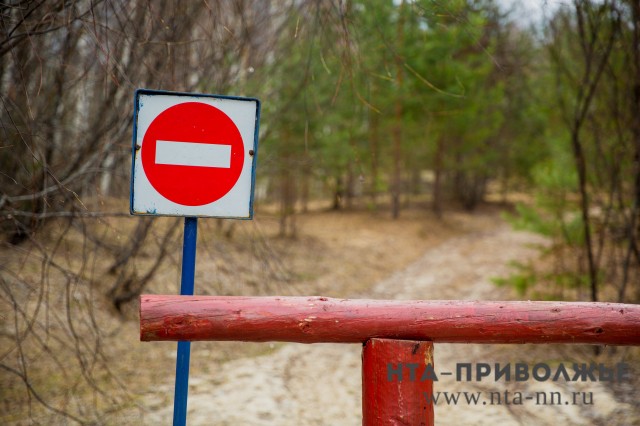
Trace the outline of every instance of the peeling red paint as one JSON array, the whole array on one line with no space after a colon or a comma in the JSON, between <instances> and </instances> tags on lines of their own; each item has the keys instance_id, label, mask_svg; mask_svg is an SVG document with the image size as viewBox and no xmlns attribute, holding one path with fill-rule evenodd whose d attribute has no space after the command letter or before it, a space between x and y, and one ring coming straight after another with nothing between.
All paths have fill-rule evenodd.
<instances>
[{"instance_id":1,"label":"peeling red paint","mask_svg":"<svg viewBox=\"0 0 640 426\"><path fill-rule=\"evenodd\" d=\"M433 342L424 342L401 340L379 339L371 339L364 344L362 355L362 396L363 426L396 425L417 425L434 426L434 408L432 402L425 397L425 393L431 395L433 391L433 380L421 380L422 373L426 365L433 362ZM407 369L400 366L414 364L418 365L413 380L408 375ZM398 380L398 374L392 374L391 381L389 375L389 368L398 370L399 365L403 380Z\"/></svg>"},{"instance_id":2,"label":"peeling red paint","mask_svg":"<svg viewBox=\"0 0 640 426\"><path fill-rule=\"evenodd\" d=\"M286 297L180 296L143 295L140 306L141 340L191 340L264 341L362 343L373 337L408 340L461 343L582 343L619 345L640 345L640 305L627 305L611 303L571 302L526 302L351 300L326 298Z\"/></svg>"}]
</instances>

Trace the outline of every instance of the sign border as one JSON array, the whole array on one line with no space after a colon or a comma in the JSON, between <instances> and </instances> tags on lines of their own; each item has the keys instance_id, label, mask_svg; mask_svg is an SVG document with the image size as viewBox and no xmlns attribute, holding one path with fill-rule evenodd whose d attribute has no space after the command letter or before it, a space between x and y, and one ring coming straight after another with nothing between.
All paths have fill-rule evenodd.
<instances>
[{"instance_id":1,"label":"sign border","mask_svg":"<svg viewBox=\"0 0 640 426\"><path fill-rule=\"evenodd\" d=\"M253 219L254 213L254 200L256 171L258 150L259 124L260 123L261 103L259 99L251 97L246 97L223 95L173 91L138 88L134 93L133 125L131 159L131 169L129 209L131 215L139 216L187 217L191 215L170 214L162 213L158 214L152 213L135 212L133 207L134 197L134 187L136 144L138 128L139 99L140 95L162 95L193 98L210 98L228 100L247 101L256 102L256 111L253 147L254 152L252 157L251 172L251 185L249 197L249 213L247 217L203 215L198 215L193 217L214 218L220 218L244 220L249 220Z\"/></svg>"}]
</instances>

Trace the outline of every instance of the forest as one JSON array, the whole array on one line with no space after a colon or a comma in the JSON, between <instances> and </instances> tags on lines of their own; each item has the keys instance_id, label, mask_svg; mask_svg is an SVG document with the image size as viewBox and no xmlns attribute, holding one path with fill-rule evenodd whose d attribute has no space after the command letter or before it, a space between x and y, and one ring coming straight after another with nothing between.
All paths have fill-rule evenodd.
<instances>
[{"instance_id":1,"label":"forest","mask_svg":"<svg viewBox=\"0 0 640 426\"><path fill-rule=\"evenodd\" d=\"M537 248L537 257L511 263L511 273L494 279L496 285L514 288L522 298L638 303L640 299L640 2L633 0L599 0L535 1L535 13L516 2L485 0L238 0L9 0L0 4L0 387L6 424L70 424L118 424L118 414L139 408L108 344L137 322L137 299L143 292L175 292L175 277L182 231L180 218L130 218L128 209L134 91L139 88L255 97L262 101L255 197L256 217L274 218L268 232L229 220L210 219L208 250L235 265L243 262L225 257L228 245L236 244L262 278L252 285L254 294L276 294L300 277L278 254L278 248L305 240L304 216L319 211L359 211L397 221L420 210L437 222L461 211L472 214L487 205L498 206L510 226L541 235L549 242Z\"/></svg>"}]
</instances>

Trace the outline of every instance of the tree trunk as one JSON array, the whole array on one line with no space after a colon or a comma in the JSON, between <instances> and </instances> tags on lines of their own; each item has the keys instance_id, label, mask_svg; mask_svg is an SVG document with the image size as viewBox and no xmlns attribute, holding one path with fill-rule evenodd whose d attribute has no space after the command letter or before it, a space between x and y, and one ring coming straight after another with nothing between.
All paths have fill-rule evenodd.
<instances>
[{"instance_id":1,"label":"tree trunk","mask_svg":"<svg viewBox=\"0 0 640 426\"><path fill-rule=\"evenodd\" d=\"M369 128L370 138L371 172L371 181L370 185L371 195L371 200L374 210L377 209L377 196L378 182L379 160L379 112L370 110L370 124ZM374 81L371 96L374 100L375 92L375 83Z\"/></svg>"},{"instance_id":2,"label":"tree trunk","mask_svg":"<svg viewBox=\"0 0 640 426\"><path fill-rule=\"evenodd\" d=\"M598 301L597 287L598 283L598 273L593 250L590 220L589 215L589 201L587 191L587 186L586 163L581 142L579 136L580 127L577 123L572 132L572 144L575 162L578 174L580 198L580 206L582 221L583 221L584 243L587 256L591 295L591 301Z\"/></svg>"},{"instance_id":3,"label":"tree trunk","mask_svg":"<svg viewBox=\"0 0 640 426\"><path fill-rule=\"evenodd\" d=\"M295 207L295 202L296 198L295 193L295 185L292 170L292 162L290 156L288 155L282 159L282 164L280 172L280 219L279 236L284 237L294 237L296 233L295 218L294 219Z\"/></svg>"},{"instance_id":4,"label":"tree trunk","mask_svg":"<svg viewBox=\"0 0 640 426\"><path fill-rule=\"evenodd\" d=\"M438 218L442 218L442 197L441 193L443 166L444 148L444 144L442 138L438 138L436 148L435 160L434 165L434 175L433 194L432 209Z\"/></svg>"},{"instance_id":5,"label":"tree trunk","mask_svg":"<svg viewBox=\"0 0 640 426\"><path fill-rule=\"evenodd\" d=\"M632 130L634 145L633 173L634 179L634 200L632 205L631 218L628 227L627 235L628 243L623 264L623 277L618 296L618 301L623 301L629 280L632 256L634 254L637 263L640 265L640 250L638 246L638 241L640 241L640 3L637 1L630 1L632 12L633 29L632 42L633 50L632 54L633 66L633 77L632 110L631 117L633 117Z\"/></svg>"},{"instance_id":6,"label":"tree trunk","mask_svg":"<svg viewBox=\"0 0 640 426\"><path fill-rule=\"evenodd\" d=\"M355 179L353 169L353 162L349 161L347 164L347 171L345 193L345 203L347 209L353 209L353 201L355 193Z\"/></svg>"},{"instance_id":7,"label":"tree trunk","mask_svg":"<svg viewBox=\"0 0 640 426\"><path fill-rule=\"evenodd\" d=\"M395 60L396 64L396 85L397 95L395 103L395 124L393 133L394 147L394 162L393 173L392 196L392 218L397 219L400 213L401 172L402 136L402 128L403 106L402 102L403 72L403 60L401 52L404 36L404 0L400 4L398 11L397 35L396 56Z\"/></svg>"}]
</instances>

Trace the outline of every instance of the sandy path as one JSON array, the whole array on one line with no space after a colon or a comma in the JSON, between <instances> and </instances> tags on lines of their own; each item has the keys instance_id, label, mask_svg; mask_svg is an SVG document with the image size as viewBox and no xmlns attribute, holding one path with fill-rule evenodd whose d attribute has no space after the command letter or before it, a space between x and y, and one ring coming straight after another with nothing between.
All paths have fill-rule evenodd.
<instances>
[{"instance_id":1,"label":"sandy path","mask_svg":"<svg viewBox=\"0 0 640 426\"><path fill-rule=\"evenodd\" d=\"M224 364L219 371L206 377L191 377L190 386L188 424L195 425L361 425L360 345L308 344L281 344L270 354L253 358L238 359ZM507 291L496 288L489 279L507 273L509 260L524 259L533 254L530 244L543 242L532 234L516 232L502 222L497 221L493 226L483 231L452 238L426 252L419 260L380 283L365 297L399 299L474 299L497 300L509 297ZM621 413L638 409L614 402L610 391L598 383L538 383L533 381L504 383L486 379L482 382L456 382L454 377L441 377L435 391L502 392L507 389L512 392L558 391L565 393L575 390L593 391L594 405L536 406L533 401L525 401L525 405L447 406L439 403L436 408L436 424L536 424L624 424L623 420L617 420ZM501 363L521 361L520 356L536 354L535 362L546 362L545 349L539 346L461 345L437 344L435 348L436 371L455 371L455 363L476 362ZM171 405L157 404L158 409L147 415L145 424L168 424L172 414ZM173 392L173 383L168 383L157 391L165 395Z\"/></svg>"}]
</instances>

